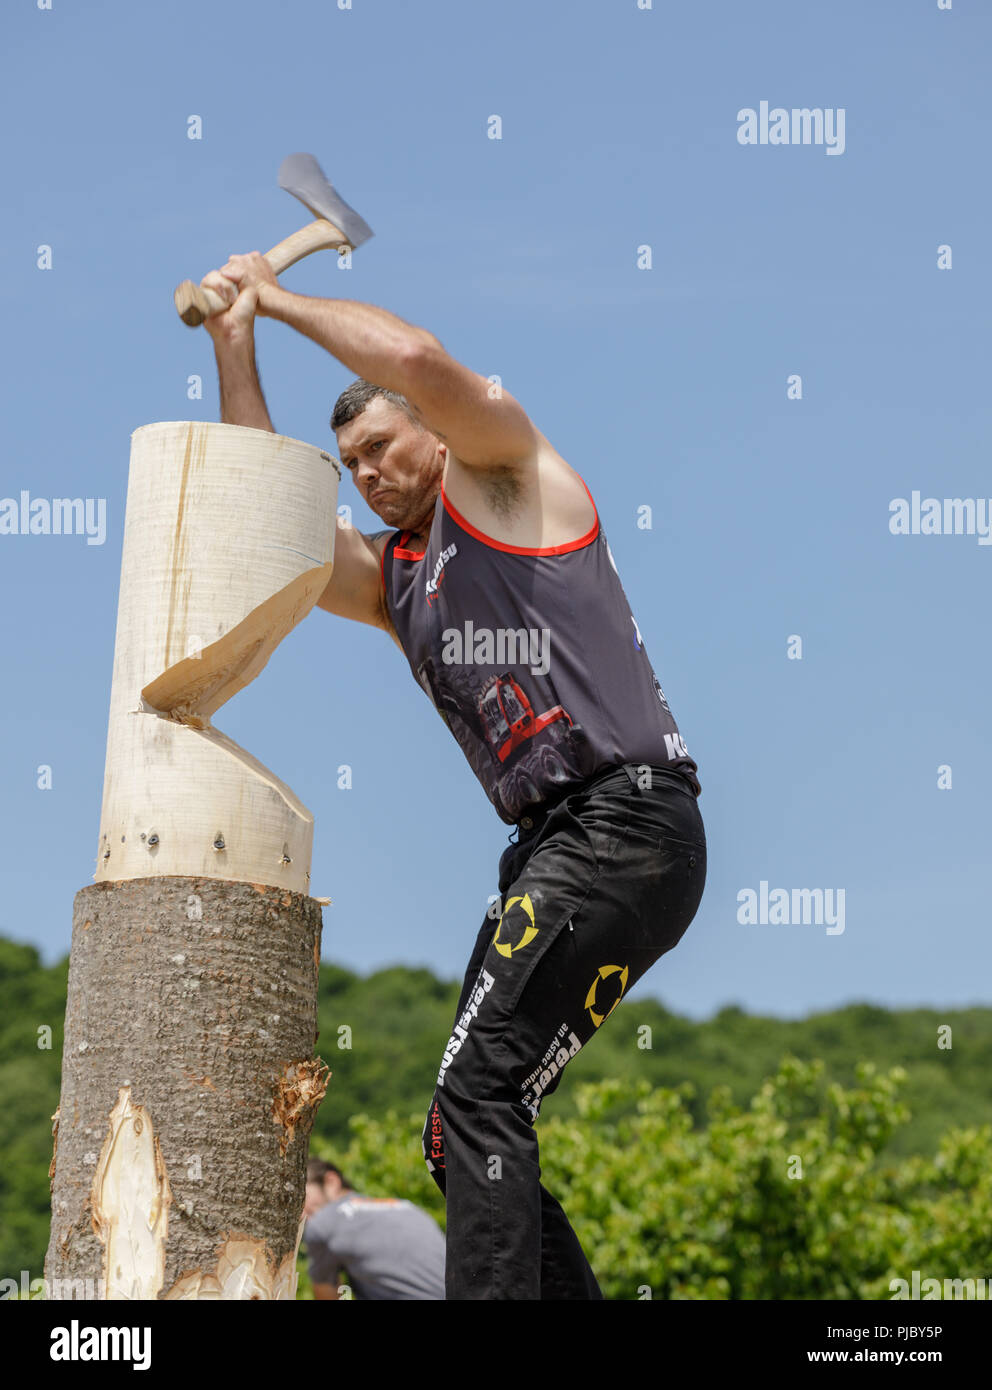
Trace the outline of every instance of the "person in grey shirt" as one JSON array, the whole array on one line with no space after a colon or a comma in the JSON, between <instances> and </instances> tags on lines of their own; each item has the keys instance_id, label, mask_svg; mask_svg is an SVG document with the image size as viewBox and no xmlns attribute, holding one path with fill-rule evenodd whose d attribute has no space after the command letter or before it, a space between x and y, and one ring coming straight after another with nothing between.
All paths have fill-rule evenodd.
<instances>
[{"instance_id":1,"label":"person in grey shirt","mask_svg":"<svg viewBox=\"0 0 992 1390\"><path fill-rule=\"evenodd\" d=\"M407 1200L370 1197L354 1192L336 1166L318 1158L309 1158L307 1168L304 1239L308 1260L308 1269L316 1300L338 1299L339 1275L344 1269L355 1298L362 1300L445 1300L445 1236L431 1216Z\"/></svg>"}]
</instances>

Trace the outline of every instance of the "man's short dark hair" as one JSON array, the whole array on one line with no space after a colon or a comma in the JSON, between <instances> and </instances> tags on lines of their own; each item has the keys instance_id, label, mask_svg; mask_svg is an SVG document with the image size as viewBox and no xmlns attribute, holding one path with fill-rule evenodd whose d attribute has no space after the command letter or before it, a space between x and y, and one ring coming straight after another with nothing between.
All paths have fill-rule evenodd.
<instances>
[{"instance_id":1,"label":"man's short dark hair","mask_svg":"<svg viewBox=\"0 0 992 1390\"><path fill-rule=\"evenodd\" d=\"M307 1163L306 1182L322 1184L327 1174L332 1173L338 1175L342 1188L352 1191L354 1190L341 1171L336 1165L316 1157L310 1157Z\"/></svg>"},{"instance_id":2,"label":"man's short dark hair","mask_svg":"<svg viewBox=\"0 0 992 1390\"><path fill-rule=\"evenodd\" d=\"M399 393L359 378L343 391L335 404L330 421L331 430L335 431L361 414L373 399L381 397L404 410L413 423L422 429L423 427L415 415L406 397Z\"/></svg>"}]
</instances>

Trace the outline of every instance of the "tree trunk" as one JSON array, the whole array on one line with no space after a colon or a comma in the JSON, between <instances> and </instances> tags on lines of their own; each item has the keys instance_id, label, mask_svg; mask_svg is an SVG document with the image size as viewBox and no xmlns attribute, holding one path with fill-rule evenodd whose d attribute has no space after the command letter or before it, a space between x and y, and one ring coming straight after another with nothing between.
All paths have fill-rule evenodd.
<instances>
[{"instance_id":1,"label":"tree trunk","mask_svg":"<svg viewBox=\"0 0 992 1390\"><path fill-rule=\"evenodd\" d=\"M314 1057L321 906L309 897L261 885L210 879L165 877L91 885L76 894L53 1190L53 1221L46 1271L50 1298L294 1298L308 1136L327 1070Z\"/></svg>"},{"instance_id":2,"label":"tree trunk","mask_svg":"<svg viewBox=\"0 0 992 1390\"><path fill-rule=\"evenodd\" d=\"M339 465L313 446L267 432L225 425L172 422L135 430L132 446L96 880L75 898L60 1106L55 1118L52 1170L53 1221L45 1273L52 1298L294 1298L308 1137L328 1071L314 1054L322 901L308 896L314 819L286 784L211 724L211 714L260 672L278 643L312 608L332 573Z\"/></svg>"}]
</instances>

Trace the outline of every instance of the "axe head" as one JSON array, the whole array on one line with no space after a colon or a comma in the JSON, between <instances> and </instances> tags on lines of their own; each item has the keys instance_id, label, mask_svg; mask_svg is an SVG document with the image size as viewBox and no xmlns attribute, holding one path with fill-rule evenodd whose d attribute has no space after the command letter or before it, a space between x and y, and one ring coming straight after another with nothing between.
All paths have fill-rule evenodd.
<instances>
[{"instance_id":1,"label":"axe head","mask_svg":"<svg viewBox=\"0 0 992 1390\"><path fill-rule=\"evenodd\" d=\"M341 231L354 250L374 234L365 221L339 195L325 176L314 156L306 152L289 155L283 162L278 173L278 185L294 195L319 218L326 219Z\"/></svg>"}]
</instances>

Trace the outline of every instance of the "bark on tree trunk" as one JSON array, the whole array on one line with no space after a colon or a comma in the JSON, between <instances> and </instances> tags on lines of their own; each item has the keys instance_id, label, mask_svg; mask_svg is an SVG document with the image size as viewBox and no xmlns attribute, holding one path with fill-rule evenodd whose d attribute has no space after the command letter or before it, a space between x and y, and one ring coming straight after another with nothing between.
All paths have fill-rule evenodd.
<instances>
[{"instance_id":1,"label":"bark on tree trunk","mask_svg":"<svg viewBox=\"0 0 992 1390\"><path fill-rule=\"evenodd\" d=\"M76 895L53 1191L53 1222L46 1269L50 1298L294 1298L308 1136L327 1070L313 1057L322 906L307 896L261 885L210 879L166 877L89 885Z\"/></svg>"}]
</instances>

